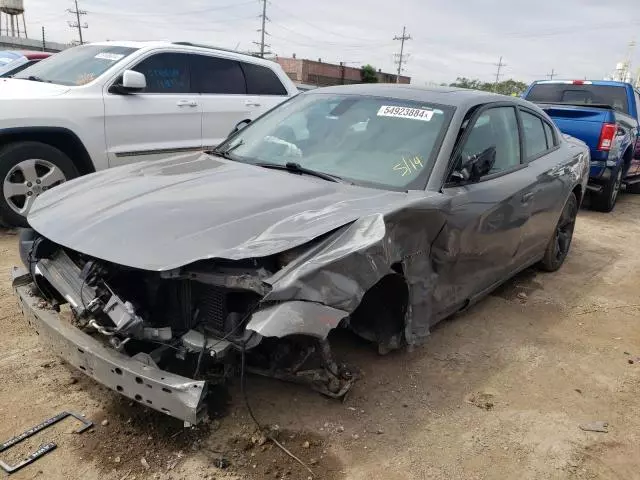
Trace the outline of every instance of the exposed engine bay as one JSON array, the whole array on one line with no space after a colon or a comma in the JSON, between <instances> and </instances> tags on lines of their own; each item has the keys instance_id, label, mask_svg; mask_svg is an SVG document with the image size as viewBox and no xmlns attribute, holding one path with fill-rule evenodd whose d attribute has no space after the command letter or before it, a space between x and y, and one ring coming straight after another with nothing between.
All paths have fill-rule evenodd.
<instances>
[{"instance_id":1,"label":"exposed engine bay","mask_svg":"<svg viewBox=\"0 0 640 480\"><path fill-rule=\"evenodd\" d=\"M240 368L252 373L305 384L328 397L342 398L351 387L354 377L345 366L339 366L333 358L327 339L320 335L295 335L282 338L264 337L260 333L263 326L274 313L289 323L299 322L302 313L321 316L333 327L346 320L344 312L308 302L297 302L305 305L294 308L282 302L265 302L264 297L271 287L264 281L279 267L266 260L200 262L188 267L160 272L145 271L98 260L61 247L42 237L37 237L28 245L22 244L23 251L28 248L26 262L38 296L46 300L56 312L66 303L71 309L73 326L123 355L154 369L210 384L223 384L238 373ZM140 401L144 398L138 394L133 398ZM153 406L153 399L145 402ZM124 394L124 388L115 388Z\"/></svg>"}]
</instances>

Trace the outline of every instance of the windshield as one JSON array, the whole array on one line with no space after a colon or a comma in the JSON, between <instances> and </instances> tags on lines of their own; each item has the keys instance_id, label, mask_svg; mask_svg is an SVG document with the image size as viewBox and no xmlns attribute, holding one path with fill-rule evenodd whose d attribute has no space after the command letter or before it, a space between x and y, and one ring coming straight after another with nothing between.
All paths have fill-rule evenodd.
<instances>
[{"instance_id":1,"label":"windshield","mask_svg":"<svg viewBox=\"0 0 640 480\"><path fill-rule=\"evenodd\" d=\"M21 54L16 52L8 51L0 51L0 74L14 70L14 65L19 65L25 61L25 57Z\"/></svg>"},{"instance_id":2,"label":"windshield","mask_svg":"<svg viewBox=\"0 0 640 480\"><path fill-rule=\"evenodd\" d=\"M264 163L282 165L297 163L302 167L331 175L354 183L394 190L405 190L424 187L431 164L434 160L454 109L452 107L404 100L365 96L312 93L297 96L250 125L218 148L219 152L229 150L231 158L252 163Z\"/></svg>"},{"instance_id":3,"label":"windshield","mask_svg":"<svg viewBox=\"0 0 640 480\"><path fill-rule=\"evenodd\" d=\"M92 81L101 75L111 67L138 49L126 47L103 45L82 45L63 51L33 65L14 76L14 78L35 80L64 85L73 86L83 85Z\"/></svg>"},{"instance_id":4,"label":"windshield","mask_svg":"<svg viewBox=\"0 0 640 480\"><path fill-rule=\"evenodd\" d=\"M554 84L535 84L527 95L526 99L533 102L544 103L560 103L583 104L587 106L591 104L609 105L614 109L624 113L628 113L628 106L626 90L623 86L615 86L584 84L552 83Z\"/></svg>"}]
</instances>

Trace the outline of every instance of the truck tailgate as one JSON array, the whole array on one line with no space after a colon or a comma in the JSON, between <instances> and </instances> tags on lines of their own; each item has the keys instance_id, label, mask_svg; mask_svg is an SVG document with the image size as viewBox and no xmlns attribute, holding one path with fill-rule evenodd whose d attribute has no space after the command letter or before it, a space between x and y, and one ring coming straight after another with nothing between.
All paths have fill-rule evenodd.
<instances>
[{"instance_id":1,"label":"truck tailgate","mask_svg":"<svg viewBox=\"0 0 640 480\"><path fill-rule=\"evenodd\" d=\"M590 148L593 160L605 160L607 157L607 152L599 152L597 151L602 125L607 122L615 123L615 116L612 110L603 108L592 108L584 106L544 105L539 105L552 119L562 132L579 139L586 143ZM601 154L603 158L598 158Z\"/></svg>"}]
</instances>

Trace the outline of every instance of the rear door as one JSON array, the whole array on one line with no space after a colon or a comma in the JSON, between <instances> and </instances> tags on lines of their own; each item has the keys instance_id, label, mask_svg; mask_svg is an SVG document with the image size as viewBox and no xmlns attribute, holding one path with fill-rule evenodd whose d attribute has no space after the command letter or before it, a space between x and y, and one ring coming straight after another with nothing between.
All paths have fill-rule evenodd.
<instances>
[{"instance_id":1,"label":"rear door","mask_svg":"<svg viewBox=\"0 0 640 480\"><path fill-rule=\"evenodd\" d=\"M106 91L104 95L105 115L105 132L110 166L120 165L134 161L165 158L172 154L188 151L196 151L202 149L202 109L199 96L192 91L190 54L178 52L153 52L130 69L145 74L147 87L143 92L127 95L114 94Z\"/></svg>"},{"instance_id":2,"label":"rear door","mask_svg":"<svg viewBox=\"0 0 640 480\"><path fill-rule=\"evenodd\" d=\"M520 112L523 140L524 161L527 163L530 177L532 181L530 207L530 219L524 232L522 248L524 259L532 259L542 253L551 237L564 205L564 201L568 195L567 187L564 182L570 163L566 149L562 149L556 131L546 119L531 110L521 107Z\"/></svg>"},{"instance_id":3,"label":"rear door","mask_svg":"<svg viewBox=\"0 0 640 480\"><path fill-rule=\"evenodd\" d=\"M199 95L202 106L202 136L205 149L215 147L224 140L239 122L255 118L257 107L253 106L247 96L246 82L244 74L239 62L233 59L219 57L213 55L199 54L192 56L192 81Z\"/></svg>"},{"instance_id":4,"label":"rear door","mask_svg":"<svg viewBox=\"0 0 640 480\"><path fill-rule=\"evenodd\" d=\"M452 161L458 165L463 157L478 154L488 148L496 147L496 161L491 171L477 182L459 186L452 182L446 183L442 192L450 197L451 209L447 220L448 228L459 233L454 236L456 245L456 258L438 271L444 277L439 284L456 286L455 291L440 292L441 297L451 297L443 305L454 306L481 293L499 282L504 280L521 267L524 261L522 244L531 210L531 190L532 178L522 157L518 120L515 106L511 104L499 104L487 107L476 114L470 121L469 131L464 134L460 148L462 154Z\"/></svg>"},{"instance_id":5,"label":"rear door","mask_svg":"<svg viewBox=\"0 0 640 480\"><path fill-rule=\"evenodd\" d=\"M265 66L247 62L240 62L246 79L247 91L247 104L253 108L252 113L255 118L281 103L288 98L288 92L282 82L273 70Z\"/></svg>"}]
</instances>

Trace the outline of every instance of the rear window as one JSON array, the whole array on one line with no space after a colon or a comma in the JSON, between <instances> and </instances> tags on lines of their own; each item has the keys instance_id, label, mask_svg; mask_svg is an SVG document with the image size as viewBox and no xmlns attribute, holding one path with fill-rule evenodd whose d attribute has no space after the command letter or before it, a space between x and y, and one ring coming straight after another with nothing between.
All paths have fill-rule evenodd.
<instances>
[{"instance_id":1,"label":"rear window","mask_svg":"<svg viewBox=\"0 0 640 480\"><path fill-rule=\"evenodd\" d=\"M535 84L525 98L529 101L543 103L559 103L582 104L586 105L593 104L601 104L608 105L616 110L624 113L628 113L628 105L626 91L625 87L619 86L559 84Z\"/></svg>"},{"instance_id":2,"label":"rear window","mask_svg":"<svg viewBox=\"0 0 640 480\"><path fill-rule=\"evenodd\" d=\"M271 69L258 65L244 62L240 62L246 79L247 93L250 95L276 95L283 96L287 95L286 89L275 73Z\"/></svg>"}]
</instances>

